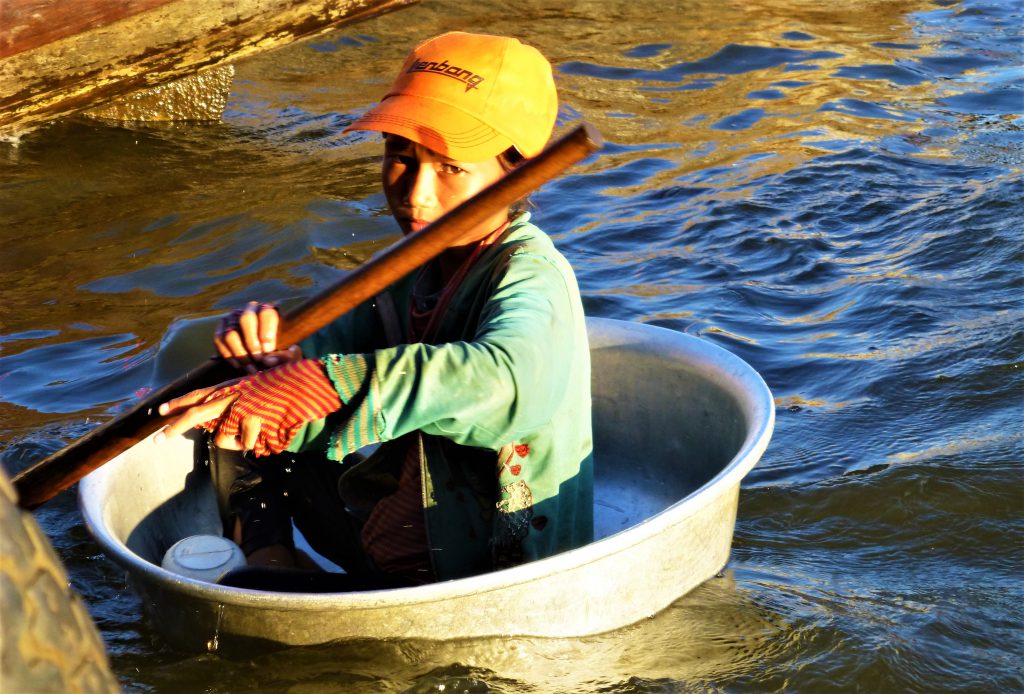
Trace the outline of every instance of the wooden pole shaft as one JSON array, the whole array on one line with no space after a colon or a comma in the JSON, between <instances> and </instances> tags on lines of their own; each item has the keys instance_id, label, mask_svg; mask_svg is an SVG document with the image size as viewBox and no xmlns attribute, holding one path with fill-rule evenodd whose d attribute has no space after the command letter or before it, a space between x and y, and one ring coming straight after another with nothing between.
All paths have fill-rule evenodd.
<instances>
[{"instance_id":1,"label":"wooden pole shaft","mask_svg":"<svg viewBox=\"0 0 1024 694\"><path fill-rule=\"evenodd\" d=\"M582 124L498 181L434 222L421 232L407 236L382 254L372 259L283 317L278 342L282 345L294 344L314 333L424 264L479 227L480 223L502 208L506 208L598 149L602 143L600 135L589 124ZM171 383L153 392L129 410L93 430L85 436L17 474L12 480L22 508L33 509L44 503L114 457L128 449L167 423L170 418L160 416L156 411L159 405L198 388L207 387L236 376L237 372L218 357L214 357Z\"/></svg>"}]
</instances>

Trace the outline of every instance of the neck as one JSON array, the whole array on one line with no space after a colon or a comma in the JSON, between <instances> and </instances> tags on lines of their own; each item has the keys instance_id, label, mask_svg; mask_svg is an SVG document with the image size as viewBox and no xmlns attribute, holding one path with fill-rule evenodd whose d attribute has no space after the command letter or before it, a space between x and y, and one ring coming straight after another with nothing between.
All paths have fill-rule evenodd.
<instances>
[{"instance_id":1,"label":"neck","mask_svg":"<svg viewBox=\"0 0 1024 694\"><path fill-rule=\"evenodd\" d=\"M445 286L455 275L467 257L472 253L474 246L461 246L449 248L437 257L437 265L440 275L440 282L441 286Z\"/></svg>"},{"instance_id":2,"label":"neck","mask_svg":"<svg viewBox=\"0 0 1024 694\"><path fill-rule=\"evenodd\" d=\"M442 286L446 285L460 270L469 257L483 247L489 246L497 240L509 225L510 221L506 219L486 236L476 242L471 244L451 247L438 256L437 265L440 275Z\"/></svg>"}]
</instances>

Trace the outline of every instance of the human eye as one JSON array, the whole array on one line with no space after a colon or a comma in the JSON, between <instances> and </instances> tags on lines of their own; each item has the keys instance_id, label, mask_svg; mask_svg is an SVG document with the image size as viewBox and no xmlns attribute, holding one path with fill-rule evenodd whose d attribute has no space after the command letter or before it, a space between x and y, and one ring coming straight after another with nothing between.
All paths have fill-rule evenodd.
<instances>
[{"instance_id":1,"label":"human eye","mask_svg":"<svg viewBox=\"0 0 1024 694\"><path fill-rule=\"evenodd\" d=\"M466 170L455 164L450 162L441 162L438 169L443 173L450 175L458 175L466 172Z\"/></svg>"},{"instance_id":2,"label":"human eye","mask_svg":"<svg viewBox=\"0 0 1024 694\"><path fill-rule=\"evenodd\" d=\"M385 154L385 160L389 165L394 166L413 167L416 161L414 157L401 152L389 152Z\"/></svg>"}]
</instances>

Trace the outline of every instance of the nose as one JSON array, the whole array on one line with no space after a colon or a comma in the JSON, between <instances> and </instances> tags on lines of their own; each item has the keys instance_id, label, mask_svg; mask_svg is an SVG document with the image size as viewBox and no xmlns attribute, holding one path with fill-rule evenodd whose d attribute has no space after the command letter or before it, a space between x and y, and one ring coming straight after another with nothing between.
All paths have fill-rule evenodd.
<instances>
[{"instance_id":1,"label":"nose","mask_svg":"<svg viewBox=\"0 0 1024 694\"><path fill-rule=\"evenodd\" d=\"M431 166L420 165L413 176L406 196L408 205L414 210L430 210L438 205L437 175Z\"/></svg>"}]
</instances>

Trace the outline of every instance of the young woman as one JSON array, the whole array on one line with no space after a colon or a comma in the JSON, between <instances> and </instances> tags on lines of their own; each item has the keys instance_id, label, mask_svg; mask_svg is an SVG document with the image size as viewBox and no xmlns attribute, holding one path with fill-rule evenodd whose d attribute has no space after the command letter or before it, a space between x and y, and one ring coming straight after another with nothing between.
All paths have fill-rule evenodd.
<instances>
[{"instance_id":1,"label":"young woman","mask_svg":"<svg viewBox=\"0 0 1024 694\"><path fill-rule=\"evenodd\" d=\"M171 436L204 425L218 449L253 452L236 461L228 490L235 534L252 564L294 565L297 559L291 533L292 520L316 550L342 566L365 587L414 584L467 576L548 556L592 541L593 510L589 348L579 291L571 268L525 211L504 209L419 271L299 345L280 351L275 341L279 317L275 307L255 302L224 320L215 341L221 355L251 372L239 382L195 392L161 406L161 413L178 415L164 432ZM382 184L390 209L404 234L413 234L506 174L518 161L539 154L551 135L558 110L550 64L537 50L510 38L454 32L423 42L413 50L385 98L348 128L384 133ZM366 458L356 452L378 442L376 450Z\"/></svg>"}]
</instances>

